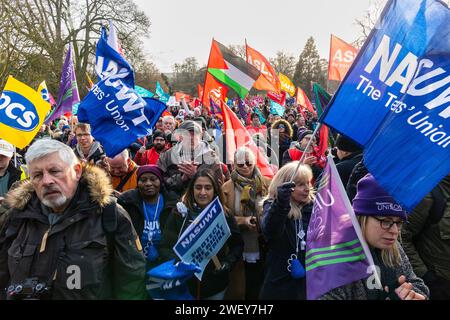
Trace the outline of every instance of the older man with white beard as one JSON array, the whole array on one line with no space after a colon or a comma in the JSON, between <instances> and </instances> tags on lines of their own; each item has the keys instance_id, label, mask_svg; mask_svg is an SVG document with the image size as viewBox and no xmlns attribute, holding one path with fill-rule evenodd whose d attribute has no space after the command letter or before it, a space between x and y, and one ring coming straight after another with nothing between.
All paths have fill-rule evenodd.
<instances>
[{"instance_id":1,"label":"older man with white beard","mask_svg":"<svg viewBox=\"0 0 450 320\"><path fill-rule=\"evenodd\" d=\"M142 299L146 297L145 286L145 262L139 240L128 215L111 197L112 188L106 173L100 168L82 165L70 147L54 140L38 140L29 149L25 157L29 168L30 180L8 193L6 201L11 208L0 236L0 298L15 299Z\"/></svg>"}]
</instances>

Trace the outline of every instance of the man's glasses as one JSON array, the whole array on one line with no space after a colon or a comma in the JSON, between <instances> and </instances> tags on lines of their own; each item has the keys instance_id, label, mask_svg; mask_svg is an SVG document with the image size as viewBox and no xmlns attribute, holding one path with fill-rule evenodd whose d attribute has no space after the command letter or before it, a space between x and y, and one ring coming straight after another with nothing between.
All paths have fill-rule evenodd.
<instances>
[{"instance_id":1,"label":"man's glasses","mask_svg":"<svg viewBox=\"0 0 450 320\"><path fill-rule=\"evenodd\" d=\"M245 166L250 167L254 165L254 164L248 161L244 162L246 163L236 163L237 167L242 168Z\"/></svg>"},{"instance_id":2,"label":"man's glasses","mask_svg":"<svg viewBox=\"0 0 450 320\"><path fill-rule=\"evenodd\" d=\"M380 222L380 225L383 230L390 230L394 224L396 224L398 229L401 229L403 222L402 220L396 221L395 221L388 219L382 219L375 217L374 218Z\"/></svg>"},{"instance_id":3,"label":"man's glasses","mask_svg":"<svg viewBox=\"0 0 450 320\"><path fill-rule=\"evenodd\" d=\"M76 134L76 137L79 138L87 137L91 135L90 133L82 133L80 134Z\"/></svg>"}]
</instances>

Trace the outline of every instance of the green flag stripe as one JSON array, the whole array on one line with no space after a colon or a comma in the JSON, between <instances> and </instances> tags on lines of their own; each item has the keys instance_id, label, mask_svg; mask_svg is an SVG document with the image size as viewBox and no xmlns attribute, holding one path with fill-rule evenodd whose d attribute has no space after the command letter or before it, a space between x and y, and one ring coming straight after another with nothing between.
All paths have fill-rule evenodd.
<instances>
[{"instance_id":1,"label":"green flag stripe","mask_svg":"<svg viewBox=\"0 0 450 320\"><path fill-rule=\"evenodd\" d=\"M336 249L348 247L353 245L359 242L359 239L355 239L355 240L339 244L328 247L311 249L306 252L306 257L311 254L315 253L316 252L331 251Z\"/></svg>"},{"instance_id":2,"label":"green flag stripe","mask_svg":"<svg viewBox=\"0 0 450 320\"><path fill-rule=\"evenodd\" d=\"M62 99L62 101L64 101L68 98L72 96L72 90L68 89L65 93Z\"/></svg>"},{"instance_id":3,"label":"green flag stripe","mask_svg":"<svg viewBox=\"0 0 450 320\"><path fill-rule=\"evenodd\" d=\"M215 69L211 68L207 70L215 77L220 81L222 82L236 91L241 98L245 98L245 97L249 90L242 86L234 80L224 73L224 71L220 69Z\"/></svg>"},{"instance_id":4,"label":"green flag stripe","mask_svg":"<svg viewBox=\"0 0 450 320\"><path fill-rule=\"evenodd\" d=\"M361 247L357 247L349 250L337 251L329 253L323 254L319 254L315 256L313 256L306 260L306 262L307 264L311 262L312 261L324 258L332 257L336 256L340 256L349 255L354 253L358 253L362 251L364 249Z\"/></svg>"},{"instance_id":5,"label":"green flag stripe","mask_svg":"<svg viewBox=\"0 0 450 320\"><path fill-rule=\"evenodd\" d=\"M361 255L344 258L341 258L329 260L320 261L308 266L306 266L306 271L310 271L318 267L342 263L352 262L365 260L366 257L365 254L361 254Z\"/></svg>"}]
</instances>

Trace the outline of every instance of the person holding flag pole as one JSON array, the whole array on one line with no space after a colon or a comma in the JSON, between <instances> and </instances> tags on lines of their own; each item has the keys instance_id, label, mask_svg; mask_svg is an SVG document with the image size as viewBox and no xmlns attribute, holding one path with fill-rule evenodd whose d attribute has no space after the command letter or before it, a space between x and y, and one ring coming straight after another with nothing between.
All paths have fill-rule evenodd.
<instances>
[{"instance_id":1,"label":"person holding flag pole","mask_svg":"<svg viewBox=\"0 0 450 320\"><path fill-rule=\"evenodd\" d=\"M360 180L357 187L357 194L351 207L333 161L330 156L328 166L321 181L308 231L306 264L308 299L333 300L427 300L430 291L421 278L417 277L398 239L402 224L406 221L406 212L378 183L370 173Z\"/></svg>"}]
</instances>

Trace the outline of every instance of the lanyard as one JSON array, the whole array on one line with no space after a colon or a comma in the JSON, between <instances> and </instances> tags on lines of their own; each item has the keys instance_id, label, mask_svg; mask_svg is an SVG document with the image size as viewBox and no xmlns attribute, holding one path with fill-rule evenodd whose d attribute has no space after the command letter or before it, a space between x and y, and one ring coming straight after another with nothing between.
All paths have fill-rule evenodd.
<instances>
[{"instance_id":1,"label":"lanyard","mask_svg":"<svg viewBox=\"0 0 450 320\"><path fill-rule=\"evenodd\" d=\"M156 209L154 215L153 222L155 223L158 217L158 211L160 203L160 195L159 193L158 197ZM144 201L143 200L143 205L144 213L146 221L149 221L149 218L147 212L146 206Z\"/></svg>"},{"instance_id":2,"label":"lanyard","mask_svg":"<svg viewBox=\"0 0 450 320\"><path fill-rule=\"evenodd\" d=\"M305 235L306 235L303 229L303 227L302 220L300 219L296 220L294 220L296 235L295 234L296 242L296 253L298 256L299 250L299 242L300 244L300 250L305 250L306 246L306 243L304 239Z\"/></svg>"}]
</instances>

